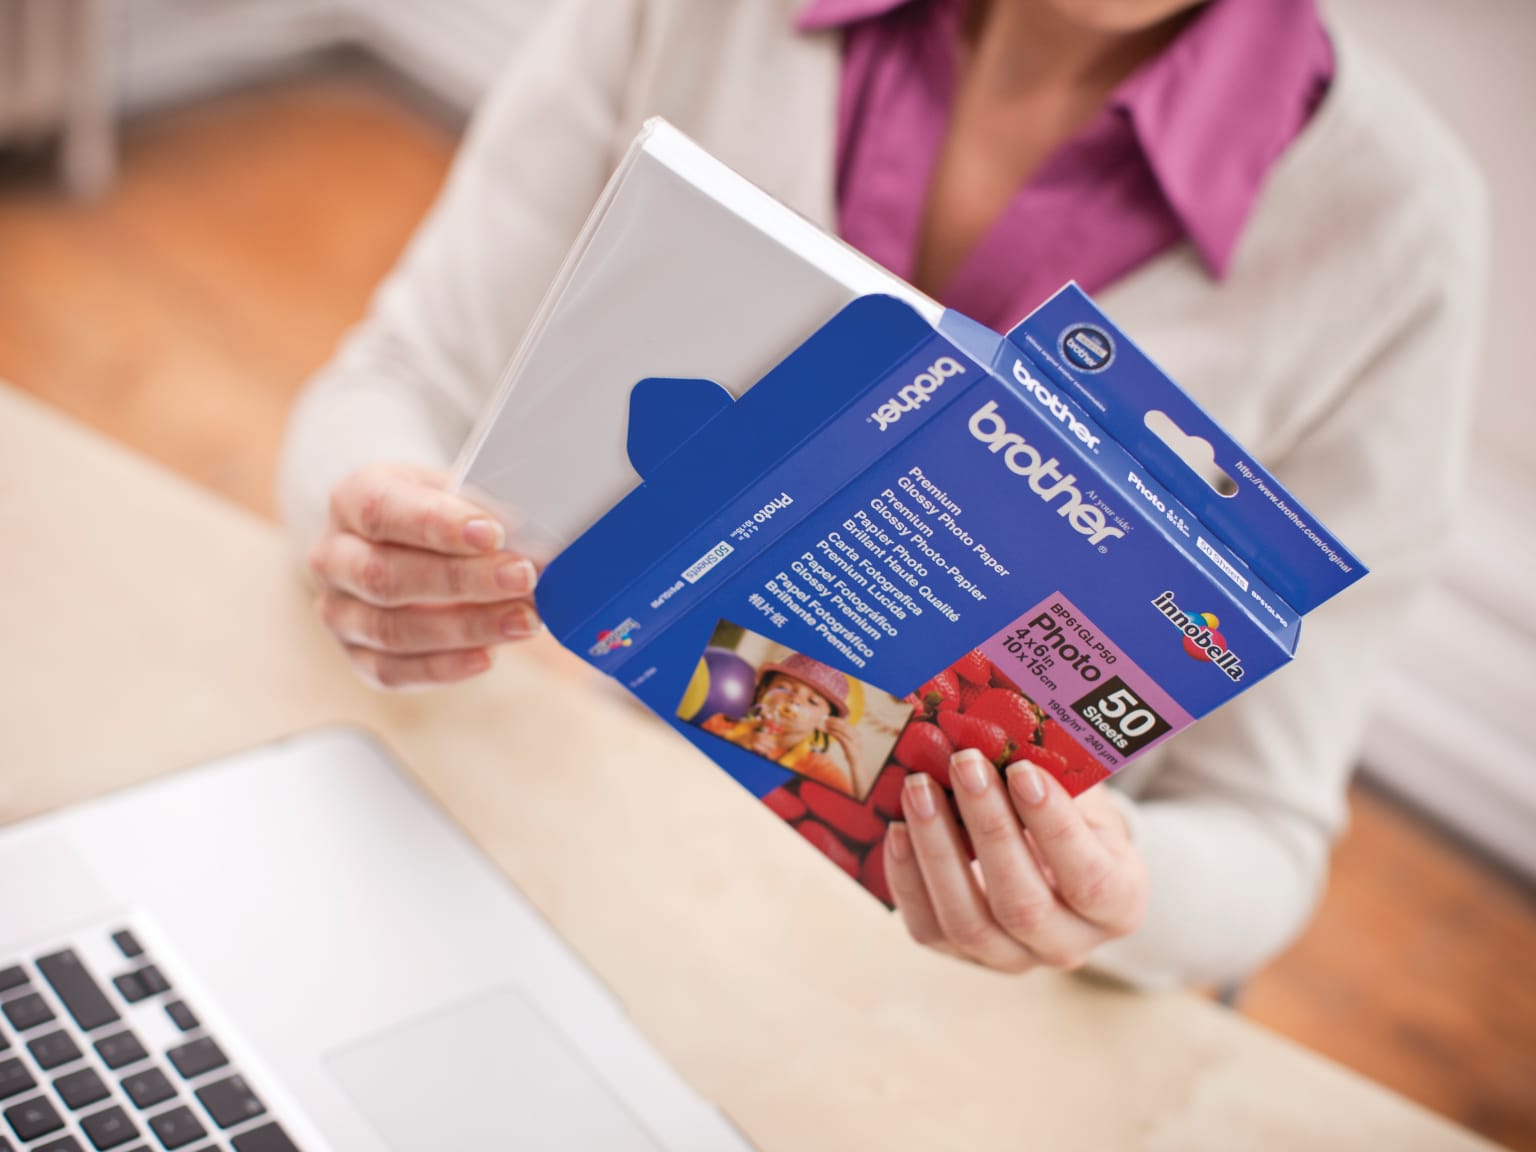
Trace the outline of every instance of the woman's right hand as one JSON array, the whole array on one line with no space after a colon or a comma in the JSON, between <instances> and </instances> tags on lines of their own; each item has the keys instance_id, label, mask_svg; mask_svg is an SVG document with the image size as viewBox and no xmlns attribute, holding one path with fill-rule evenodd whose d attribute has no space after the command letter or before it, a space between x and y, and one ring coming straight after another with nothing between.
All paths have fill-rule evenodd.
<instances>
[{"instance_id":1,"label":"woman's right hand","mask_svg":"<svg viewBox=\"0 0 1536 1152\"><path fill-rule=\"evenodd\" d=\"M316 609L362 679L380 688L405 689L457 682L488 670L494 645L535 635L541 628L531 596L538 576L531 560L504 550L505 530L495 517L464 497L447 491L442 473L402 464L377 464L358 470L341 481L332 492L328 524L311 551L308 564L319 585Z\"/></svg>"}]
</instances>

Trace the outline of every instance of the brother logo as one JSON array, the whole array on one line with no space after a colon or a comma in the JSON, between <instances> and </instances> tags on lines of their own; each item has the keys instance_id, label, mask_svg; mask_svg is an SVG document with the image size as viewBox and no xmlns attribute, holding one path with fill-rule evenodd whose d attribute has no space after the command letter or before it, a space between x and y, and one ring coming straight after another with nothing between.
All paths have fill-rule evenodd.
<instances>
[{"instance_id":1,"label":"brother logo","mask_svg":"<svg viewBox=\"0 0 1536 1152\"><path fill-rule=\"evenodd\" d=\"M872 412L869 418L875 422L881 432L899 420L904 413L912 411L926 403L942 384L945 379L965 373L965 367L954 359L946 356L938 359L926 370L917 374L911 383L901 388L895 395Z\"/></svg>"},{"instance_id":2,"label":"brother logo","mask_svg":"<svg viewBox=\"0 0 1536 1152\"><path fill-rule=\"evenodd\" d=\"M1022 361L1016 358L1013 370L1014 380L1062 423L1090 450L1096 451L1101 438L1092 432L1090 428L1074 417L1069 406L1030 373Z\"/></svg>"},{"instance_id":3,"label":"brother logo","mask_svg":"<svg viewBox=\"0 0 1536 1152\"><path fill-rule=\"evenodd\" d=\"M998 413L996 401L990 401L971 416L968 427L972 436L987 446L991 453L1000 454L1009 471L1028 480L1030 489L1046 504L1061 499L1056 511L1078 533L1095 545L1107 539L1124 537L1123 530L1106 523L1103 511L1098 507L1084 501L1073 474L1061 475L1058 458L1042 459L1040 452L1017 433L1009 432L1005 422Z\"/></svg>"}]
</instances>

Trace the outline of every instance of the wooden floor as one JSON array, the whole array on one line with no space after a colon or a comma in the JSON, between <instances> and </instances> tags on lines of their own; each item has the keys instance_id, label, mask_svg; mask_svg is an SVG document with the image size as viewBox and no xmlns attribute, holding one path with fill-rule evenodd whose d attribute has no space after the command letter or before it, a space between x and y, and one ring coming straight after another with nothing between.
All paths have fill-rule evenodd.
<instances>
[{"instance_id":1,"label":"wooden floor","mask_svg":"<svg viewBox=\"0 0 1536 1152\"><path fill-rule=\"evenodd\" d=\"M383 77L351 68L335 75L306 77L137 122L127 129L123 177L113 195L95 206L73 206L57 196L46 168L35 160L0 158L0 376L252 510L271 515L274 450L291 396L356 316L430 202L452 154L456 127L422 111ZM1353 825L1339 850L1330 890L1313 925L1295 947L1247 986L1240 1007L1254 1019L1514 1148L1536 1150L1536 897L1462 849L1415 815L1370 788L1356 786Z\"/></svg>"}]
</instances>

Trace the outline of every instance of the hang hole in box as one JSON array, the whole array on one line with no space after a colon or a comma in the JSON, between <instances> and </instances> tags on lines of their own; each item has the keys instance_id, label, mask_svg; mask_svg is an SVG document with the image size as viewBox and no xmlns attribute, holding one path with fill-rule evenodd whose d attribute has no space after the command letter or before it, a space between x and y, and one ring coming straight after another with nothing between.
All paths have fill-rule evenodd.
<instances>
[{"instance_id":1,"label":"hang hole in box","mask_svg":"<svg viewBox=\"0 0 1536 1152\"><path fill-rule=\"evenodd\" d=\"M1215 461L1214 449L1208 440L1185 432L1168 416L1160 410L1150 410L1143 419L1147 427L1218 495L1229 498L1238 492L1238 484Z\"/></svg>"}]
</instances>

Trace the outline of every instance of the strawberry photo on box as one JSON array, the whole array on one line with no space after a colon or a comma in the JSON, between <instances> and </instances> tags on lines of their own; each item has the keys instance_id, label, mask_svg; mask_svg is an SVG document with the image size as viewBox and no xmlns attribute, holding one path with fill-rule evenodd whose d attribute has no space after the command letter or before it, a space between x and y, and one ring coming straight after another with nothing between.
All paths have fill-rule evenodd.
<instances>
[{"instance_id":1,"label":"strawberry photo on box","mask_svg":"<svg viewBox=\"0 0 1536 1152\"><path fill-rule=\"evenodd\" d=\"M925 773L950 790L949 757L961 748L976 748L1002 773L1010 763L1027 759L1053 776L1074 796L1111 774L1105 766L1063 730L984 655L973 649L905 698L912 711L867 795L860 801L810 779L795 779L763 797L765 804L862 885L888 905L893 904L884 873L883 841L889 822L901 818L900 798L903 780L911 772Z\"/></svg>"}]
</instances>

